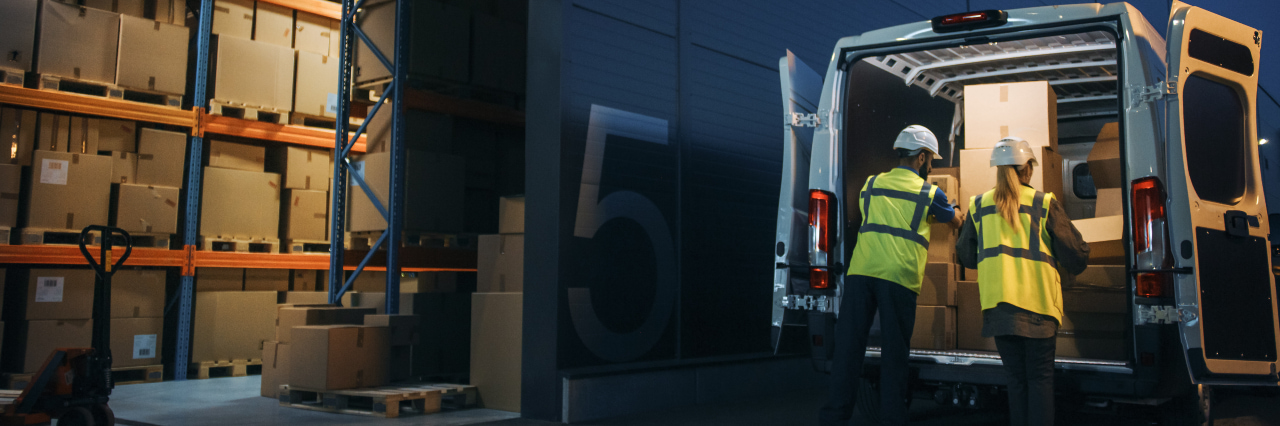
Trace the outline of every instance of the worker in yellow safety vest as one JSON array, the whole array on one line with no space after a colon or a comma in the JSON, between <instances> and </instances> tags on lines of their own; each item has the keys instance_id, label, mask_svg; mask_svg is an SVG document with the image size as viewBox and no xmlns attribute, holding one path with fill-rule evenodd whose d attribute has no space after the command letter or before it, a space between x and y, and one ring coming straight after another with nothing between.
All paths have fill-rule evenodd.
<instances>
[{"instance_id":1,"label":"worker in yellow safety vest","mask_svg":"<svg viewBox=\"0 0 1280 426\"><path fill-rule=\"evenodd\" d=\"M953 229L960 227L961 221L942 190L926 181L933 160L940 158L936 136L924 126L911 125L900 132L893 146L899 157L899 166L887 172L871 176L862 188L858 200L848 204L858 206L862 219L844 285L835 332L835 348L830 386L830 400L820 413L822 423L829 425L843 424L851 417L858 390L869 332L878 310L882 337L882 350L880 380L880 420L882 425L898 425L907 423L907 392L909 345L914 327L916 302L923 278L932 223L950 223Z\"/></svg>"},{"instance_id":2,"label":"worker in yellow safety vest","mask_svg":"<svg viewBox=\"0 0 1280 426\"><path fill-rule=\"evenodd\" d=\"M1015 136L999 140L993 149L990 165L997 168L997 187L970 199L968 220L964 222L956 246L959 261L966 268L977 269L983 322L982 335L994 339L1008 377L1008 388L1011 425L1051 425L1054 419L1053 386L1055 338L1062 316L1060 269L1078 275L1088 266L1089 248L1065 212L1061 202L1051 193L1040 192L1029 185L1038 162L1029 143Z\"/></svg>"}]
</instances>

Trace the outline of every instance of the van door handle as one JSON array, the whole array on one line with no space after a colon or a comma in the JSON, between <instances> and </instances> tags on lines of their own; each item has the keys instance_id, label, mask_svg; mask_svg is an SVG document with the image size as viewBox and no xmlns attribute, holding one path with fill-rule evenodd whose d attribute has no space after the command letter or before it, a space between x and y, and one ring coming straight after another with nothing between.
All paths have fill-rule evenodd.
<instances>
[{"instance_id":1,"label":"van door handle","mask_svg":"<svg viewBox=\"0 0 1280 426\"><path fill-rule=\"evenodd\" d=\"M1249 229L1251 225L1256 227L1258 222L1256 217L1252 217L1244 212L1237 210L1231 210L1224 213L1224 229L1229 236L1234 237L1245 238L1249 236Z\"/></svg>"}]
</instances>

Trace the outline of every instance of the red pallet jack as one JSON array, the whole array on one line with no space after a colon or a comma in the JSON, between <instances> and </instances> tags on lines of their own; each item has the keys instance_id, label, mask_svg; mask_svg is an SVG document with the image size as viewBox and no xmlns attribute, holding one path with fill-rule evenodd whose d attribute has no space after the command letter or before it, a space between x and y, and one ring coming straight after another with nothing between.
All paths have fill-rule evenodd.
<instances>
[{"instance_id":1,"label":"red pallet jack","mask_svg":"<svg viewBox=\"0 0 1280 426\"><path fill-rule=\"evenodd\" d=\"M115 426L115 417L108 403L114 384L111 375L112 358L109 346L111 280L115 272L129 257L132 247L130 235L121 228L92 225L81 231L79 249L97 274L94 296L92 348L56 348L21 394L0 416L0 423L7 425L29 425L50 423L52 418L57 418L60 426ZM98 231L101 235L98 260L89 252L86 241L91 235L90 231ZM117 235L123 236L125 251L112 265L112 243Z\"/></svg>"}]
</instances>

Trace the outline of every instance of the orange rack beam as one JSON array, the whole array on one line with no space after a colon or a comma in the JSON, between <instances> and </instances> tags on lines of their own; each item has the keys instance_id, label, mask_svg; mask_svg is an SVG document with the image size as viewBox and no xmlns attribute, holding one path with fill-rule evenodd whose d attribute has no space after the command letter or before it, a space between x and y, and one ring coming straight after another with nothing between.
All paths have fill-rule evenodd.
<instances>
[{"instance_id":1,"label":"orange rack beam","mask_svg":"<svg viewBox=\"0 0 1280 426\"><path fill-rule=\"evenodd\" d=\"M336 3L320 0L261 0L266 2L275 4L293 9L318 15L337 20L341 18L341 11L342 7L340 3Z\"/></svg>"},{"instance_id":2,"label":"orange rack beam","mask_svg":"<svg viewBox=\"0 0 1280 426\"><path fill-rule=\"evenodd\" d=\"M194 267L224 267L270 269L308 269L317 270L328 269L329 257L325 255L196 251ZM0 264L63 265L87 265L87 261L76 246L64 245L0 245ZM476 252L467 250L405 248L402 254L402 262L409 265L421 265L401 267L404 272L447 271L476 271ZM126 262L126 266L183 267L185 260L184 251L146 248L135 248ZM344 258L347 263L343 269L354 270L367 251L348 251ZM385 267L371 265L385 264L385 255L376 255L366 270L385 270ZM116 256L124 253L122 249L117 248L113 250Z\"/></svg>"},{"instance_id":3,"label":"orange rack beam","mask_svg":"<svg viewBox=\"0 0 1280 426\"><path fill-rule=\"evenodd\" d=\"M54 110L82 114L189 127L194 125L196 116L192 111L172 108L157 105L72 93L32 89L7 85L0 85L0 104Z\"/></svg>"},{"instance_id":4,"label":"orange rack beam","mask_svg":"<svg viewBox=\"0 0 1280 426\"><path fill-rule=\"evenodd\" d=\"M77 246L49 245L0 245L0 264L33 264L56 265L87 265L87 262ZM127 266L182 267L185 260L182 251L160 249L134 248L126 262ZM123 255L123 249L117 248L113 250L114 256ZM96 251L90 251L96 255Z\"/></svg>"},{"instance_id":5,"label":"orange rack beam","mask_svg":"<svg viewBox=\"0 0 1280 426\"><path fill-rule=\"evenodd\" d=\"M204 132L230 136L236 136L257 139L261 139L329 149L333 149L335 141L335 134L333 130L317 128L252 121L217 115L204 114L201 121ZM353 148L353 152L366 152L366 138L363 134Z\"/></svg>"}]
</instances>

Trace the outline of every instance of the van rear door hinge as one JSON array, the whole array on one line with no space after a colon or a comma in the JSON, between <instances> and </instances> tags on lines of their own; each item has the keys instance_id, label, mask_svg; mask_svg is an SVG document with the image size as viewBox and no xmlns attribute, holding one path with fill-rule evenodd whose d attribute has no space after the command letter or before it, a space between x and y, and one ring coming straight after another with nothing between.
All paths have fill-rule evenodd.
<instances>
[{"instance_id":1,"label":"van rear door hinge","mask_svg":"<svg viewBox=\"0 0 1280 426\"><path fill-rule=\"evenodd\" d=\"M793 112L790 118L790 125L796 127L817 127L822 123L818 115L813 113L806 114Z\"/></svg>"},{"instance_id":2,"label":"van rear door hinge","mask_svg":"<svg viewBox=\"0 0 1280 426\"><path fill-rule=\"evenodd\" d=\"M1130 107L1133 108L1145 103L1150 103L1160 99L1167 95L1177 95L1177 83L1175 79L1170 81L1160 83L1150 86L1140 86L1131 88L1130 95Z\"/></svg>"},{"instance_id":3,"label":"van rear door hinge","mask_svg":"<svg viewBox=\"0 0 1280 426\"><path fill-rule=\"evenodd\" d=\"M1173 324L1181 321L1180 311L1173 306L1145 305L1136 305L1135 313L1135 325L1150 324Z\"/></svg>"}]
</instances>

